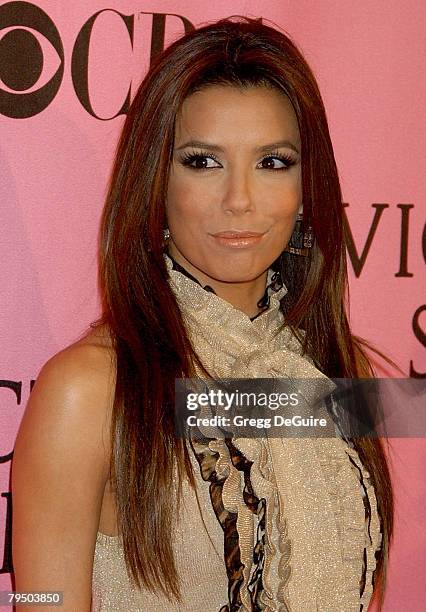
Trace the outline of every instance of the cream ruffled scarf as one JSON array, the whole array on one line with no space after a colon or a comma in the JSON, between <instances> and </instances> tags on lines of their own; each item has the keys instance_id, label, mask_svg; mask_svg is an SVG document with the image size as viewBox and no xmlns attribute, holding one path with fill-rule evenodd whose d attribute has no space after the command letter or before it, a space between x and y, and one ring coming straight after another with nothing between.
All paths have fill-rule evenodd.
<instances>
[{"instance_id":1,"label":"cream ruffled scarf","mask_svg":"<svg viewBox=\"0 0 426 612\"><path fill-rule=\"evenodd\" d=\"M367 608L372 592L372 575L376 565L375 552L381 545L380 524L373 487L356 451L338 436L325 438L265 438L237 438L232 440L234 451L221 439L213 439L206 445L193 446L206 480L210 480L212 503L224 529L225 551L229 582L229 605L221 610L253 610L307 612L349 612ZM313 402L328 385L331 390L335 385L315 367L310 359L301 355L300 344L284 322L279 300L287 293L285 286L270 292L269 308L251 321L247 315L174 268L172 259L165 253L170 285L181 310L193 347L210 372L217 378L275 378L309 379L313 382L307 389L308 399ZM233 536L230 531L233 517L238 551L228 548ZM249 469L249 486L245 479Z\"/></svg>"}]
</instances>

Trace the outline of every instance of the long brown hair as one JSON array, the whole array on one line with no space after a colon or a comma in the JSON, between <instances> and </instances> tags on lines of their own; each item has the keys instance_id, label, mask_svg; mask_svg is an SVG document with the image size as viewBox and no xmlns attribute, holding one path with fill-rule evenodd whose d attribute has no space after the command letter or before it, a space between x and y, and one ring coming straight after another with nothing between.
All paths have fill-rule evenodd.
<instances>
[{"instance_id":1,"label":"long brown hair","mask_svg":"<svg viewBox=\"0 0 426 612\"><path fill-rule=\"evenodd\" d=\"M112 454L111 479L116 491L116 501L128 572L138 586L163 592L170 599L180 599L179 583L169 533L173 523L184 477L195 485L185 441L176 437L174 423L174 378L194 376L194 363L201 365L191 346L175 297L169 285L163 250L166 192L174 142L175 119L185 98L196 90L217 83L236 87L271 86L285 93L293 104L298 120L302 143L303 212L305 221L313 226L314 244L306 258L285 253L273 264L280 267L289 292L281 304L288 325L305 331L302 348L328 377L367 377L375 375L364 348L365 342L351 334L347 317L347 278L342 196L324 106L314 75L297 47L286 34L257 20L236 16L192 30L158 56L138 89L122 129L101 222L99 252L99 282L102 299L102 317L91 325L107 324L111 334L116 362L116 384L111 433ZM383 547L378 557L374 583L383 598L387 561L393 521L393 506L391 482L382 442L375 437L354 439L355 446L375 488L383 530Z\"/></svg>"}]
</instances>

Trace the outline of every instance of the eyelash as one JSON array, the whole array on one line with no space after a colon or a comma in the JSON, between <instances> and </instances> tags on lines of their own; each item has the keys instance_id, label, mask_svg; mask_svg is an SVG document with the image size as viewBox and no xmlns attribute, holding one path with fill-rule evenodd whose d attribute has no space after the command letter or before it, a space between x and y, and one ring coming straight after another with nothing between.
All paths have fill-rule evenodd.
<instances>
[{"instance_id":1,"label":"eyelash","mask_svg":"<svg viewBox=\"0 0 426 612\"><path fill-rule=\"evenodd\" d=\"M183 155L180 160L183 165L197 171L206 171L214 169L212 168L197 168L191 165L195 160L200 159L209 158L220 164L219 160L215 154L205 151L193 152L188 152ZM297 162L293 157L281 153L277 151L273 151L263 157L260 161L261 162L267 159L277 159L287 165L285 167L277 168L262 168L271 171L283 171L287 170Z\"/></svg>"}]
</instances>

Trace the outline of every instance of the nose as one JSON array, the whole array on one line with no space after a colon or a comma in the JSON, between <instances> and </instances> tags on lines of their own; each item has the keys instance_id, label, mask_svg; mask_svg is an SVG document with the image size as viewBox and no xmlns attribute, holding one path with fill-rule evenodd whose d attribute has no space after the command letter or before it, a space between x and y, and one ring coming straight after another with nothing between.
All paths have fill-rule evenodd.
<instances>
[{"instance_id":1,"label":"nose","mask_svg":"<svg viewBox=\"0 0 426 612\"><path fill-rule=\"evenodd\" d=\"M239 169L235 168L227 175L222 203L222 207L225 212L235 214L243 214L254 210L254 204L251 181L248 173L249 172L242 168Z\"/></svg>"}]
</instances>

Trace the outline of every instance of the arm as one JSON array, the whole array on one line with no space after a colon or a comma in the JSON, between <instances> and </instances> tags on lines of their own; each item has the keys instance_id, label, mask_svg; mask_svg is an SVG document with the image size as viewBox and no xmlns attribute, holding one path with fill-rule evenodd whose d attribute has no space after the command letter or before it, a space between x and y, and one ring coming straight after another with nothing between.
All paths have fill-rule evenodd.
<instances>
[{"instance_id":1,"label":"arm","mask_svg":"<svg viewBox=\"0 0 426 612\"><path fill-rule=\"evenodd\" d=\"M108 475L110 455L109 426L114 387L109 356L106 349L86 344L75 343L51 358L43 367L32 390L17 436L12 465L12 500L13 514L12 547L16 591L64 591L63 612L73 611L90 612L93 558L104 490ZM52 606L36 606L39 612L51 612ZM16 611L27 610L27 606L16 606Z\"/></svg>"}]
</instances>

